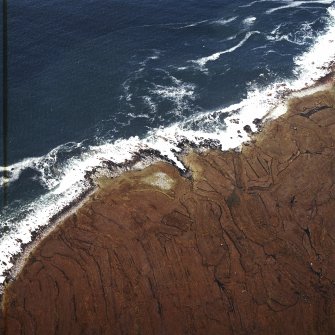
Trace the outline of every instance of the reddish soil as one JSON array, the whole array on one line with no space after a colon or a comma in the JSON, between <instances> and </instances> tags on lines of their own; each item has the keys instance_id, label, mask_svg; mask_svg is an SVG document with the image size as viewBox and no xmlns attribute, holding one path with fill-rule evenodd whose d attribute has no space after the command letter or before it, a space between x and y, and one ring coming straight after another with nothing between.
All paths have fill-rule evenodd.
<instances>
[{"instance_id":1,"label":"reddish soil","mask_svg":"<svg viewBox=\"0 0 335 335\"><path fill-rule=\"evenodd\" d=\"M270 123L240 152L223 152L211 150L201 154L191 153L184 158L193 176L188 179L181 176L176 168L166 163L158 163L138 172L131 172L114 179L100 179L99 188L79 210L64 221L34 249L19 275L6 288L3 300L0 331L4 334L174 334L335 334L335 94L333 90L291 101L289 113Z\"/></svg>"}]
</instances>

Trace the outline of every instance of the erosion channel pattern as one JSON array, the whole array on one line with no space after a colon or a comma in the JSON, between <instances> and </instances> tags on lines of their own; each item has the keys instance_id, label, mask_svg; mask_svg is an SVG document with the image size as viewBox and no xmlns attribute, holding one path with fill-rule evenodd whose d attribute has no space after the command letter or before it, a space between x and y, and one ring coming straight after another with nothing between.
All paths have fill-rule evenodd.
<instances>
[{"instance_id":1,"label":"erosion channel pattern","mask_svg":"<svg viewBox=\"0 0 335 335\"><path fill-rule=\"evenodd\" d=\"M184 161L190 172L190 177L181 176L176 168L162 161L141 171L129 172L115 179L100 178L97 190L76 213L67 218L35 248L19 275L6 288L2 301L1 334L273 334L335 334L335 328L335 128L334 89L290 101L288 114L270 123L238 152L224 152L212 150L202 153L191 152L184 156Z\"/></svg>"}]
</instances>

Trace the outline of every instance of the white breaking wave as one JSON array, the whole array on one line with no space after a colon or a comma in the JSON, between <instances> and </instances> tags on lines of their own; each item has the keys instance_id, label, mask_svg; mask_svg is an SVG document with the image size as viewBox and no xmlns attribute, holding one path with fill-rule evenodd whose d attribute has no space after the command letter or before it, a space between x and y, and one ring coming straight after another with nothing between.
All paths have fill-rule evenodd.
<instances>
[{"instance_id":1,"label":"white breaking wave","mask_svg":"<svg viewBox=\"0 0 335 335\"><path fill-rule=\"evenodd\" d=\"M169 86L159 85L155 85L151 92L155 96L157 96L161 98L165 98L171 101L175 106L175 113L180 114L186 108L189 100L195 100L194 90L195 92L195 85L188 83L183 82L174 77L170 75L169 77L172 79L172 84L174 85Z\"/></svg>"},{"instance_id":2,"label":"white breaking wave","mask_svg":"<svg viewBox=\"0 0 335 335\"><path fill-rule=\"evenodd\" d=\"M233 17L232 17L228 19L219 19L212 22L213 24L224 25L225 25L234 21L237 19L237 16Z\"/></svg>"},{"instance_id":3,"label":"white breaking wave","mask_svg":"<svg viewBox=\"0 0 335 335\"><path fill-rule=\"evenodd\" d=\"M146 57L143 61L139 63L141 67L140 66L140 70L143 70L146 66L149 61L156 60L158 59L161 53L161 51L156 49L154 49L152 50L153 54L150 56Z\"/></svg>"},{"instance_id":4,"label":"white breaking wave","mask_svg":"<svg viewBox=\"0 0 335 335\"><path fill-rule=\"evenodd\" d=\"M89 187L85 179L86 172L103 164L105 160L121 163L131 159L135 153L142 149L155 149L176 163L179 168L185 168L176 156L173 150L179 152L178 143L185 138L200 145L203 139L212 139L221 144L223 150L240 146L242 142L248 140L248 134L242 130L245 125L250 125L252 130L256 130L252 122L256 118L277 117L286 111L285 101L282 100L282 93L292 90L301 90L329 72L327 68L335 58L335 7L328 9L329 15L328 24L323 34L317 37L314 43L307 52L294 59L296 65L294 78L283 83L279 82L264 88L255 88L249 92L246 98L234 105L214 111L203 112L167 127L155 129L149 132L145 138L133 137L90 147L79 157L73 157L58 167L56 173L51 167L57 156L57 151L65 149L60 147L53 150L47 155L42 157L28 158L9 167L9 181L17 180L21 172L28 167L36 169L42 173L42 178L50 191L32 203L24 205L21 210L22 219L17 221L17 217L0 216L0 220L3 225L7 224L11 226L11 231L0 238L0 283L5 279L3 273L12 267L11 257L21 251L21 243L28 243L31 239L31 233L37 229L47 225L52 217L74 200ZM220 116L224 113L228 114L223 125ZM68 144L69 150L74 147L82 144ZM199 129L194 129L194 123L200 124ZM239 130L241 138L236 135Z\"/></svg>"},{"instance_id":5,"label":"white breaking wave","mask_svg":"<svg viewBox=\"0 0 335 335\"><path fill-rule=\"evenodd\" d=\"M242 40L236 45L228 49L218 52L215 53L209 56L200 58L201 59L190 61L197 64L201 67L204 67L208 62L213 61L214 61L220 58L221 55L228 53L230 53L241 47L252 35L256 34L260 34L260 32L258 31L251 31L253 32L248 32Z\"/></svg>"},{"instance_id":6,"label":"white breaking wave","mask_svg":"<svg viewBox=\"0 0 335 335\"><path fill-rule=\"evenodd\" d=\"M328 8L329 18L328 25L325 32L316 39L316 41L307 52L295 58L295 63L297 66L295 72L301 79L303 81L309 83L316 80L327 73L327 69L323 67L328 65L335 60L335 6Z\"/></svg>"},{"instance_id":7,"label":"white breaking wave","mask_svg":"<svg viewBox=\"0 0 335 335\"><path fill-rule=\"evenodd\" d=\"M0 180L0 185L5 183L8 185L18 180L22 172L28 168L30 168L40 173L40 183L46 188L50 190L56 186L59 181L57 178L57 170L56 166L57 160L57 154L60 152L68 152L82 147L82 143L69 142L61 145L55 148L48 153L44 156L40 157L34 157L26 158L19 162L13 164L5 168L0 165L0 172L4 173L6 169L7 178L1 177Z\"/></svg>"},{"instance_id":8,"label":"white breaking wave","mask_svg":"<svg viewBox=\"0 0 335 335\"><path fill-rule=\"evenodd\" d=\"M248 7L250 7L257 3L264 2L270 2L274 0L256 0L258 1L254 1L248 4L238 6L241 8Z\"/></svg>"},{"instance_id":9,"label":"white breaking wave","mask_svg":"<svg viewBox=\"0 0 335 335\"><path fill-rule=\"evenodd\" d=\"M142 98L145 103L147 104L150 109L150 113L155 114L157 113L157 105L153 102L152 97L148 96L143 96Z\"/></svg>"},{"instance_id":10,"label":"white breaking wave","mask_svg":"<svg viewBox=\"0 0 335 335\"><path fill-rule=\"evenodd\" d=\"M226 19L209 19L198 21L193 23L189 23L180 27L174 29L182 29L194 27L201 25L205 23L223 25L225 25L237 19L237 16Z\"/></svg>"},{"instance_id":11,"label":"white breaking wave","mask_svg":"<svg viewBox=\"0 0 335 335\"><path fill-rule=\"evenodd\" d=\"M7 168L0 166L0 172L5 173L6 170L6 173L7 177L0 177L0 185L2 185L6 183L8 185L13 182L19 179L20 176L22 172L23 171L28 168L35 164L38 160L37 158L25 158L25 159L21 161L6 167Z\"/></svg>"},{"instance_id":12,"label":"white breaking wave","mask_svg":"<svg viewBox=\"0 0 335 335\"><path fill-rule=\"evenodd\" d=\"M208 19L204 20L203 20L187 24L177 28L175 29L182 29L192 27L194 27L207 22L210 20Z\"/></svg>"},{"instance_id":13,"label":"white breaking wave","mask_svg":"<svg viewBox=\"0 0 335 335\"><path fill-rule=\"evenodd\" d=\"M256 21L256 17L251 16L249 17L248 17L243 20L243 24L248 27L249 27Z\"/></svg>"},{"instance_id":14,"label":"white breaking wave","mask_svg":"<svg viewBox=\"0 0 335 335\"><path fill-rule=\"evenodd\" d=\"M285 2L290 2L286 5L285 5L267 10L266 13L269 14L270 14L279 10L290 8L298 7L305 4L323 4L330 5L332 4L334 0L314 0L316 1L310 0L304 1L287 1Z\"/></svg>"},{"instance_id":15,"label":"white breaking wave","mask_svg":"<svg viewBox=\"0 0 335 335\"><path fill-rule=\"evenodd\" d=\"M279 24L276 28L272 30L270 34L266 36L267 40L272 41L278 42L279 41L287 41L287 42L299 45L304 45L309 41L315 38L317 34L317 32L313 29L312 25L316 22L314 21L312 22L308 22L304 23L298 31L285 34L284 35L281 31L282 26L284 26L283 24Z\"/></svg>"}]
</instances>

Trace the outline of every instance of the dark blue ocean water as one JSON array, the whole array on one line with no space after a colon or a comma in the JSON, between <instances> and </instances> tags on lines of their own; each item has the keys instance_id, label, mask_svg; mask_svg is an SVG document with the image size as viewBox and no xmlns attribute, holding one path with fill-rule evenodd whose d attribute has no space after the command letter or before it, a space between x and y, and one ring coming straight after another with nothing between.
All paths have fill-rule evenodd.
<instances>
[{"instance_id":1,"label":"dark blue ocean water","mask_svg":"<svg viewBox=\"0 0 335 335\"><path fill-rule=\"evenodd\" d=\"M44 155L56 146L71 141L78 142L104 136L115 138L143 134L150 128L168 124L201 109L210 109L239 101L247 91L249 81L258 80L260 74L265 74L261 81L264 85L278 76L289 77L293 66L293 57L305 49L317 32L324 28L326 11L329 5L310 1L301 6L280 10L269 15L266 10L284 5L291 1L260 1L246 7L248 0L193 1L135 1L121 0L78 1L64 0L49 1L35 0L22 0L9 3L9 83L10 135L9 162L14 163L27 157ZM187 67L191 61L234 46L250 31L261 32L250 37L242 47L209 65L209 73L204 73L195 67L190 67L181 72L178 67ZM180 98L180 102L153 92L158 85L173 87L172 76L188 84L195 86L190 94ZM280 35L289 35L291 41L268 41L267 36L280 25ZM144 98L149 96L156 107L154 111ZM256 21L244 22L248 17L255 17ZM300 29L307 24L307 34ZM230 24L224 21L237 17ZM147 113L150 117L135 117ZM136 115L130 118L129 113Z\"/></svg>"},{"instance_id":2,"label":"dark blue ocean water","mask_svg":"<svg viewBox=\"0 0 335 335\"><path fill-rule=\"evenodd\" d=\"M52 213L50 201L62 206L58 201L67 192L66 185L80 182L84 169L93 164L86 164L96 153L111 151L110 159L124 155L150 132L163 131L176 123L186 130L185 135L205 131L209 133L226 129L225 114L216 115L208 111L222 110L247 98L251 90L269 87L275 82L289 80L298 76L297 67L315 63L308 59L297 63L297 57L306 54L331 25L334 18L330 12L332 1L250 0L154 0L95 0L21 0L9 2L8 14L9 50L9 138L8 157L9 161L8 204L0 203L2 235L4 239L24 221L28 227L33 217L45 220L52 214L39 215L44 208ZM117 139L124 139L114 153L113 144ZM126 140L138 135L135 145ZM314 50L311 57L320 58Z\"/></svg>"}]
</instances>

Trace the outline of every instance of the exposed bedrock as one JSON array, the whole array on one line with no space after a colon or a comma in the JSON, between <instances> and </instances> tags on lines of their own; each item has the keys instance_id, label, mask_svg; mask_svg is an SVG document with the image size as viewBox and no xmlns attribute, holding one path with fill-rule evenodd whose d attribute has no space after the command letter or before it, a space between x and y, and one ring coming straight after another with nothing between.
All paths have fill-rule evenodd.
<instances>
[{"instance_id":1,"label":"exposed bedrock","mask_svg":"<svg viewBox=\"0 0 335 335\"><path fill-rule=\"evenodd\" d=\"M3 297L2 320L2 334L266 334L335 334L335 127L334 90L291 100L290 110L286 115L270 123L240 152L223 152L211 150L201 154L191 153L185 157L185 163L192 172L192 179L181 177L177 169L167 163L158 163L138 172L131 172L114 179L100 179L98 191L74 214L70 216L35 248L20 274L6 289Z\"/></svg>"}]
</instances>

